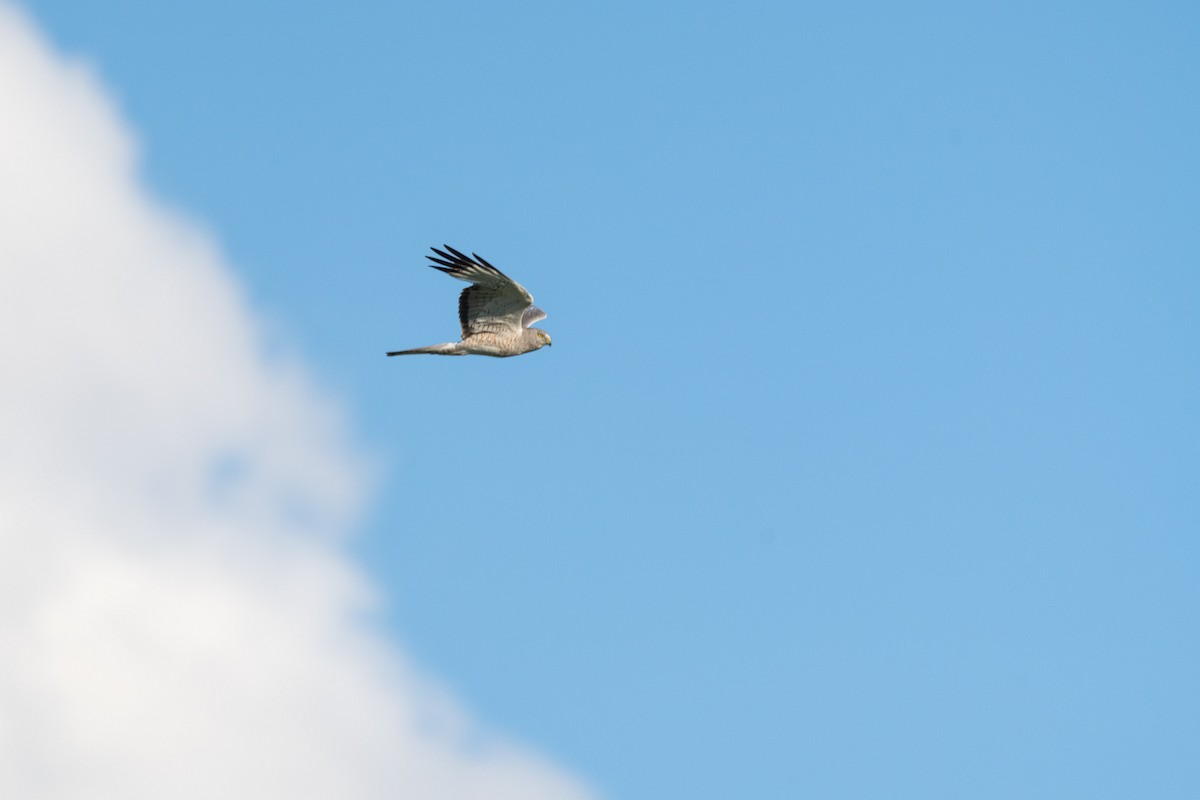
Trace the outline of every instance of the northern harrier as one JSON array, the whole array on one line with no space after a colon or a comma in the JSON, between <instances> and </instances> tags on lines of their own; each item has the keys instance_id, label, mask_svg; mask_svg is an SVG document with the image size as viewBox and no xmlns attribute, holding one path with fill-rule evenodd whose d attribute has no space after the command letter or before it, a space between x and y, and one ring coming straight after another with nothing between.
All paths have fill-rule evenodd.
<instances>
[{"instance_id":1,"label":"northern harrier","mask_svg":"<svg viewBox=\"0 0 1200 800\"><path fill-rule=\"evenodd\" d=\"M471 259L446 244L446 251L431 248L438 256L425 256L433 262L432 267L473 285L463 290L459 299L459 315L462 331L462 341L391 352L387 356L415 354L462 355L471 354L505 357L527 353L551 344L551 336L543 330L528 327L547 317L545 312L533 305L533 299L529 292L478 255L472 254Z\"/></svg>"}]
</instances>

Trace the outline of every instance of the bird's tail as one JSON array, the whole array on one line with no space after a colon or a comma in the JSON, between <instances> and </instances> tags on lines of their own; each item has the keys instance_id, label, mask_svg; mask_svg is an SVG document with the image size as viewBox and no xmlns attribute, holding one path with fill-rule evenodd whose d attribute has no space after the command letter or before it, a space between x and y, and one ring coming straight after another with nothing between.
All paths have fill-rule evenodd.
<instances>
[{"instance_id":1,"label":"bird's tail","mask_svg":"<svg viewBox=\"0 0 1200 800\"><path fill-rule=\"evenodd\" d=\"M417 354L461 355L463 355L460 343L456 342L454 343L445 343L398 351L388 352L387 356L393 356Z\"/></svg>"}]
</instances>

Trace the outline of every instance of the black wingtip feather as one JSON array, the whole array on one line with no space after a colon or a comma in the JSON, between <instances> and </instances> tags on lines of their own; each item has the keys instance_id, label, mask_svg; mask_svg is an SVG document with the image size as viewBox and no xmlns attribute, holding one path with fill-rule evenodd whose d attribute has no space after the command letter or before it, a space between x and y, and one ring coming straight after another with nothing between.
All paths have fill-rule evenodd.
<instances>
[{"instance_id":1,"label":"black wingtip feather","mask_svg":"<svg viewBox=\"0 0 1200 800\"><path fill-rule=\"evenodd\" d=\"M472 256L475 260L478 263L490 270L500 275L500 271L484 259L476 254L472 252Z\"/></svg>"},{"instance_id":2,"label":"black wingtip feather","mask_svg":"<svg viewBox=\"0 0 1200 800\"><path fill-rule=\"evenodd\" d=\"M424 256L434 263L435 268L453 275L472 267L489 272L501 277L506 277L502 272L485 259L474 253L469 257L447 244L443 244L444 250L434 247L430 248L437 256L428 255Z\"/></svg>"}]
</instances>

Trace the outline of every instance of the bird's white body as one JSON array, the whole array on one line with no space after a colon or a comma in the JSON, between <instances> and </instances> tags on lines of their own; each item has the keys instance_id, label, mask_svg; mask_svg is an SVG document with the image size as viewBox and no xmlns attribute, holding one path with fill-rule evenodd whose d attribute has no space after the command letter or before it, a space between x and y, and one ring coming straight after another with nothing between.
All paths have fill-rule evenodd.
<instances>
[{"instance_id":1,"label":"bird's white body","mask_svg":"<svg viewBox=\"0 0 1200 800\"><path fill-rule=\"evenodd\" d=\"M408 350L392 352L387 355L429 354L446 355L481 355L497 357L506 357L524 354L539 349L549 343L549 338L543 339L537 335L546 333L537 329L526 329L516 337L487 333L474 334L458 342L438 344Z\"/></svg>"}]
</instances>

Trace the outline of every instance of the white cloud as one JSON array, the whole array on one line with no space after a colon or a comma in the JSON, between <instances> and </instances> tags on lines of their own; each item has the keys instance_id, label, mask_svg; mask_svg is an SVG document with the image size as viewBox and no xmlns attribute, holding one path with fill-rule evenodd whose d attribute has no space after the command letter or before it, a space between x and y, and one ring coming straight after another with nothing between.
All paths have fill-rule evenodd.
<instances>
[{"instance_id":1,"label":"white cloud","mask_svg":"<svg viewBox=\"0 0 1200 800\"><path fill-rule=\"evenodd\" d=\"M211 240L197 227L156 203L139 184L133 139L90 69L57 55L22 13L0 1L0 794L15 798L582 798L589 794L577 781L525 749L486 733L366 621L372 590L339 548L338 533L350 525L369 478L329 404L294 360L267 356L258 325Z\"/></svg>"}]
</instances>

